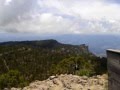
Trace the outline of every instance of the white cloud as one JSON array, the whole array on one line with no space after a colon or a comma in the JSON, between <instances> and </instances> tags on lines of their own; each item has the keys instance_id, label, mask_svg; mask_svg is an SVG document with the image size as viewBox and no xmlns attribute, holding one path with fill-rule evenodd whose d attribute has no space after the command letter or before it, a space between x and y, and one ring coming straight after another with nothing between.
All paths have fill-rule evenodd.
<instances>
[{"instance_id":1,"label":"white cloud","mask_svg":"<svg viewBox=\"0 0 120 90\"><path fill-rule=\"evenodd\" d=\"M80 17L80 16L85 19L100 19L104 17L105 17L109 19L120 19L120 12L118 11L120 7L120 5L119 4L109 3L108 3L103 0L44 0L39 2L40 6L42 6L42 8L55 8L59 11L57 12L52 12L55 13L60 13L58 12L65 14L74 16L78 17L76 16Z\"/></svg>"},{"instance_id":2,"label":"white cloud","mask_svg":"<svg viewBox=\"0 0 120 90\"><path fill-rule=\"evenodd\" d=\"M9 5L12 0L6 0L5 3L5 5Z\"/></svg>"},{"instance_id":3,"label":"white cloud","mask_svg":"<svg viewBox=\"0 0 120 90\"><path fill-rule=\"evenodd\" d=\"M75 22L68 19L64 19L64 18L60 16L56 16L50 13L45 13L38 15L37 18L32 19L34 18L32 18L28 20L24 20L18 23L11 23L5 27L10 29L7 29L11 31L11 32L14 31L13 29L17 30L17 32L27 32L38 33L42 33L40 34L45 33L71 33L69 32L73 33L75 29L71 29L74 27L72 26L74 23Z\"/></svg>"},{"instance_id":4,"label":"white cloud","mask_svg":"<svg viewBox=\"0 0 120 90\"><path fill-rule=\"evenodd\" d=\"M73 33L83 33L87 34L94 33L120 33L120 11L119 13L120 4L118 3L109 2L108 0L35 0L7 0L7 2L8 4L3 5L1 3L5 3L4 0L0 0L0 3L2 5L0 10L0 24L1 32L7 32L34 33L41 33L39 34L47 33L45 34L52 33L56 34Z\"/></svg>"}]
</instances>

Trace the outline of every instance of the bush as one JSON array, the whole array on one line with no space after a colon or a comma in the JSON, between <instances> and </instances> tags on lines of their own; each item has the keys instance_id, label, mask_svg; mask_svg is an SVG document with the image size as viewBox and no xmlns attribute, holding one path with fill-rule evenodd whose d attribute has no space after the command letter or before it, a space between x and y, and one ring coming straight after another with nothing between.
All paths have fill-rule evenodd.
<instances>
[{"instance_id":1,"label":"bush","mask_svg":"<svg viewBox=\"0 0 120 90\"><path fill-rule=\"evenodd\" d=\"M27 83L24 78L19 71L15 70L10 70L10 71L6 73L1 75L0 78L0 89L8 88L15 87L22 87L26 85L27 85Z\"/></svg>"},{"instance_id":2,"label":"bush","mask_svg":"<svg viewBox=\"0 0 120 90\"><path fill-rule=\"evenodd\" d=\"M82 75L90 76L94 74L95 72L94 68L96 67L91 63L92 62L84 57L80 56L75 56L77 57L72 57L64 59L55 66L55 64L51 72L53 72L53 74L66 74L64 73L70 74L74 74L84 76Z\"/></svg>"},{"instance_id":3,"label":"bush","mask_svg":"<svg viewBox=\"0 0 120 90\"><path fill-rule=\"evenodd\" d=\"M91 76L93 73L93 71L87 69L83 69L76 72L76 74L80 76Z\"/></svg>"}]
</instances>

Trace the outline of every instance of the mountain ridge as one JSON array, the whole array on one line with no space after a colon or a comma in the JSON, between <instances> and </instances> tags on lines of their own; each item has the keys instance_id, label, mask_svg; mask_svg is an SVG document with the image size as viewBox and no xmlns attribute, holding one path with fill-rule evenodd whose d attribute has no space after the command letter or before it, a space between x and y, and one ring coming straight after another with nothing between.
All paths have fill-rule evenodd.
<instances>
[{"instance_id":1,"label":"mountain ridge","mask_svg":"<svg viewBox=\"0 0 120 90\"><path fill-rule=\"evenodd\" d=\"M89 46L90 51L92 51L95 55L100 56L106 56L106 49L110 49L111 48L116 49L120 49L119 45L120 45L119 39L120 41L120 35L118 34L90 34L92 35L88 34L69 34L57 35L53 34L47 35L42 34L44 35L39 35L35 34L37 35L21 34L16 36L16 34L13 35L12 33L12 35L10 34L6 36L7 35L2 34L1 36L0 34L0 42L7 41L19 41L34 40L39 40L50 39L54 39L58 41L64 43L71 44L75 45L74 44L78 45L81 44L85 44ZM7 37L4 37L5 36Z\"/></svg>"},{"instance_id":2,"label":"mountain ridge","mask_svg":"<svg viewBox=\"0 0 120 90\"><path fill-rule=\"evenodd\" d=\"M41 40L27 41L12 41L0 43L0 45L4 46L8 46L21 45L26 45L36 47L44 48L48 48L51 49L49 48L53 49L56 48L54 49L59 48L64 48L62 49L67 48L71 48L72 50L76 49L76 51L80 52L79 50L83 51L81 52L83 53L90 53L88 46L84 44L79 45L65 44L61 43L56 40L52 39L48 39L46 40Z\"/></svg>"}]
</instances>

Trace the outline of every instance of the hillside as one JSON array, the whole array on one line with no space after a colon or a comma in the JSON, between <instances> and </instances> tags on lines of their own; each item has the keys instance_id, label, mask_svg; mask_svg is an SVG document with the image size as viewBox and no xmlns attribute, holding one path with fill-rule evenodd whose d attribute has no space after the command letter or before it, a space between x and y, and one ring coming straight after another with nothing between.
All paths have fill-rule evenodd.
<instances>
[{"instance_id":1,"label":"hillside","mask_svg":"<svg viewBox=\"0 0 120 90\"><path fill-rule=\"evenodd\" d=\"M49 76L59 74L68 74L85 75L90 76L100 74L102 74L106 72L106 59L97 57L90 52L88 46L84 45L86 44L78 45L63 44L55 40L49 39L51 40L32 41L24 41L8 42L0 43L0 88L11 87L22 87L35 80L43 80L48 78Z\"/></svg>"}]
</instances>

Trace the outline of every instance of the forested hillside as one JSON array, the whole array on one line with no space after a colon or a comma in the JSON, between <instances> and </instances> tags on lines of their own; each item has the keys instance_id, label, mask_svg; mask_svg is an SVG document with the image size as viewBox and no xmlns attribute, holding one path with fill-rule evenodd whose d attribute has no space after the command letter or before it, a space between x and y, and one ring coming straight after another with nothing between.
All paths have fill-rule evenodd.
<instances>
[{"instance_id":1,"label":"forested hillside","mask_svg":"<svg viewBox=\"0 0 120 90\"><path fill-rule=\"evenodd\" d=\"M8 42L0 43L0 88L4 88L7 87L9 88L14 86L15 87L24 86L26 85L34 80L43 80L47 78L52 75L64 73L70 74L85 75L89 76L106 73L106 58L101 58L97 57L91 53L86 45L74 45L64 44L60 43L55 40L43 40L41 41L30 41L12 42Z\"/></svg>"}]
</instances>

